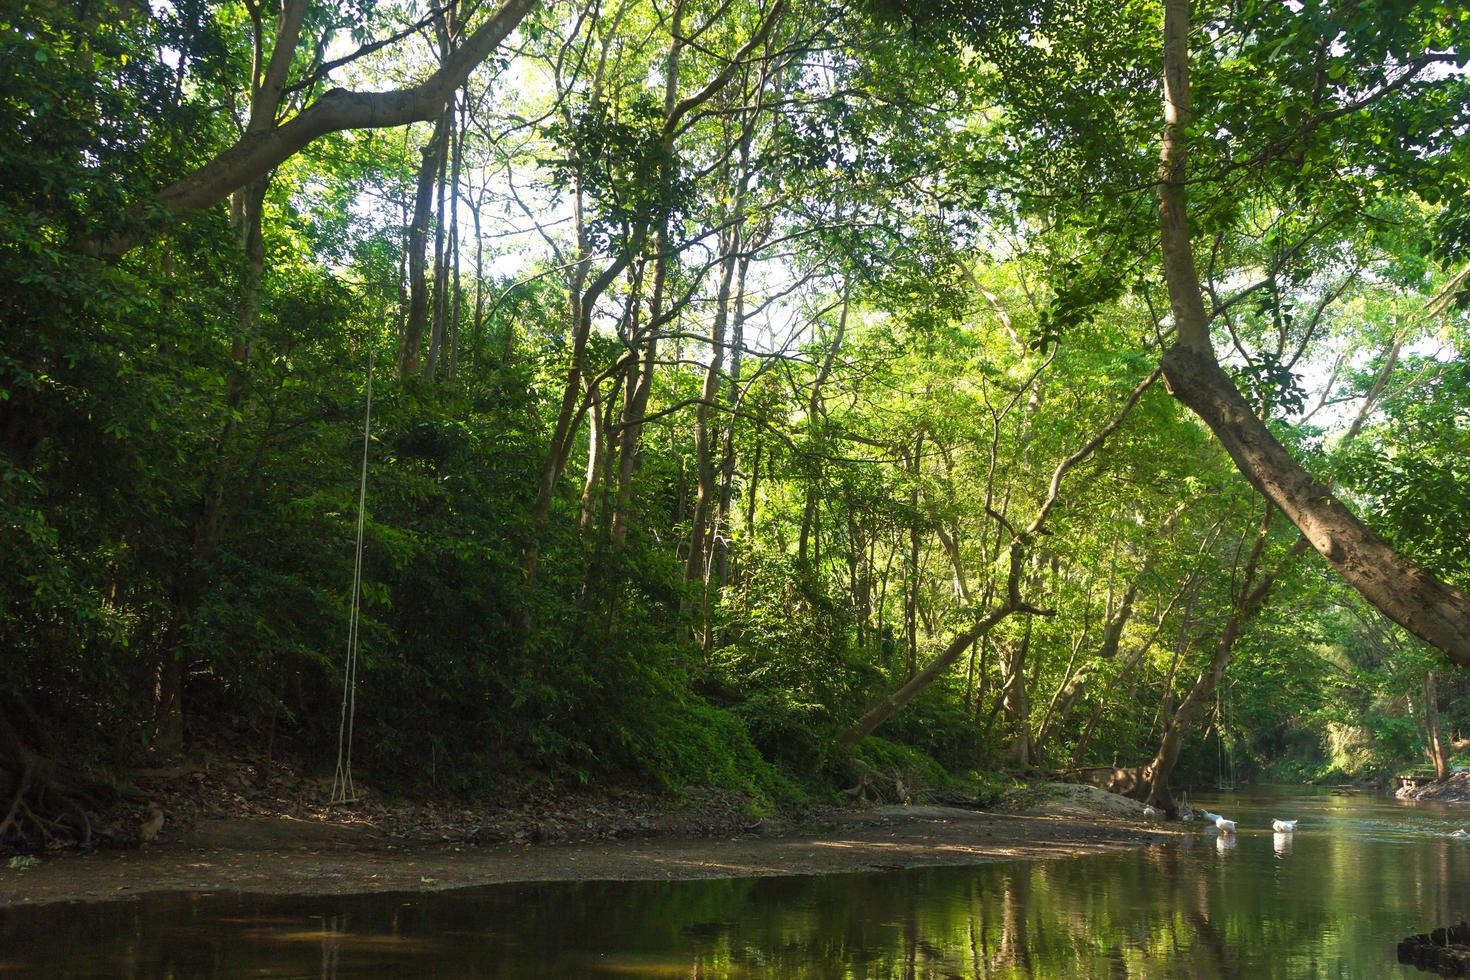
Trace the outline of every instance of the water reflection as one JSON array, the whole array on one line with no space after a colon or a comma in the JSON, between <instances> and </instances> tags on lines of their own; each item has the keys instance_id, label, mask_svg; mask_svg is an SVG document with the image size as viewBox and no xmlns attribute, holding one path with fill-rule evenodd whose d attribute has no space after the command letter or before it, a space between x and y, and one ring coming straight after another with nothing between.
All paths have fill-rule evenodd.
<instances>
[{"instance_id":1,"label":"water reflection","mask_svg":"<svg viewBox=\"0 0 1470 980\"><path fill-rule=\"evenodd\" d=\"M342 915L323 916L321 952L321 976L326 980L335 980L340 962L341 937L345 931L346 917Z\"/></svg>"},{"instance_id":2,"label":"water reflection","mask_svg":"<svg viewBox=\"0 0 1470 980\"><path fill-rule=\"evenodd\" d=\"M1382 801L1325 797L1296 800L1304 821L1296 834L1271 834L1269 808L1280 800L1236 798L1218 806L1241 822L1237 837L1200 829L1179 843L1127 854L1024 864L803 878L523 885L447 893L310 899L172 894L128 903L24 909L0 914L0 963L6 976L348 976L926 977L1394 977L1394 944L1400 936L1463 916L1467 900L1457 887L1470 876L1470 845L1445 837L1449 812Z\"/></svg>"}]
</instances>

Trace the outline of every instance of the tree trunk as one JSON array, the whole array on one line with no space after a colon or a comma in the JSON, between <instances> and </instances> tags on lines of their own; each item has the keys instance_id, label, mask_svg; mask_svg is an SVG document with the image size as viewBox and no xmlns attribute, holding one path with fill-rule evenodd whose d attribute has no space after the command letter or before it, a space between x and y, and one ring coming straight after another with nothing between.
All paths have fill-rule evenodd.
<instances>
[{"instance_id":1,"label":"tree trunk","mask_svg":"<svg viewBox=\"0 0 1470 980\"><path fill-rule=\"evenodd\" d=\"M1448 757L1445 747L1439 710L1436 677L1435 672L1431 670L1426 672L1423 683L1425 702L1426 751L1434 767L1437 780L1445 780L1449 772Z\"/></svg>"},{"instance_id":2,"label":"tree trunk","mask_svg":"<svg viewBox=\"0 0 1470 980\"><path fill-rule=\"evenodd\" d=\"M163 630L157 673L156 706L157 724L153 748L163 756L172 756L183 748L185 685L187 670L189 627L205 600L209 582L209 568L218 544L230 479L230 452L248 387L252 343L257 326L264 269L263 206L267 185L260 182L243 190L237 197L237 233L245 261L231 352L231 373L226 386L224 418L214 443L198 511L190 527L188 557L179 569L172 596L172 623Z\"/></svg>"},{"instance_id":3,"label":"tree trunk","mask_svg":"<svg viewBox=\"0 0 1470 980\"><path fill-rule=\"evenodd\" d=\"M457 378L459 358L459 334L462 317L463 295L461 288L461 260L459 227L458 222L461 172L467 107L465 102L461 101L459 121L455 128L455 137L452 147L452 165L450 179L450 199L449 235L452 274L449 281L451 301L448 307L448 331L447 344L448 350L447 379L452 382Z\"/></svg>"},{"instance_id":4,"label":"tree trunk","mask_svg":"<svg viewBox=\"0 0 1470 980\"><path fill-rule=\"evenodd\" d=\"M539 475L536 496L531 509L530 537L522 554L522 569L525 587L531 590L537 581L541 541L560 479L567 463L585 405L583 381L586 370L586 349L592 326L592 311L599 298L624 270L635 253L642 248L644 227L606 269L580 294L573 290L571 297L571 308L575 316L572 326L572 350L563 391L563 398ZM528 629L532 623L524 616L522 626Z\"/></svg>"},{"instance_id":5,"label":"tree trunk","mask_svg":"<svg viewBox=\"0 0 1470 980\"><path fill-rule=\"evenodd\" d=\"M555 491L579 423L586 349L595 303L643 250L653 230L656 262L664 259L668 209L657 205L637 215L615 258L579 297L572 289L574 308L573 352L564 389L563 402L539 480L537 496L531 511L531 536L522 557L522 569L527 587L535 585L541 540ZM758 47L765 44L784 10L784 0L774 0L754 34L704 87L682 100L677 98L680 75L680 57L685 40L681 25L683 2L674 4L670 51L665 66L665 113L661 133L665 155L659 178L665 188L672 186L679 167L675 152L675 139L686 116L721 92L730 82L741 64ZM584 269L592 254L591 244L578 213L579 251L578 269ZM675 310L651 316L646 328L651 340ZM655 294L658 299L659 278L656 274ZM651 383L651 372L639 384Z\"/></svg>"},{"instance_id":6,"label":"tree trunk","mask_svg":"<svg viewBox=\"0 0 1470 980\"><path fill-rule=\"evenodd\" d=\"M184 698L185 646L182 642L171 642L163 652L157 671L157 682L155 694L155 724L152 749L165 758L178 754L184 747L184 726L183 703ZM177 610L176 615L182 614L183 610Z\"/></svg>"},{"instance_id":7,"label":"tree trunk","mask_svg":"<svg viewBox=\"0 0 1470 980\"><path fill-rule=\"evenodd\" d=\"M844 282L841 312L835 336L825 355L822 366L814 379L807 406L808 443L813 452L812 471L808 478L803 515L798 541L798 562L803 565L807 563L810 538L815 529L823 469L820 456L824 438L824 429L819 419L822 407L822 390L831 373L835 359L843 343L849 306L850 285Z\"/></svg>"},{"instance_id":8,"label":"tree trunk","mask_svg":"<svg viewBox=\"0 0 1470 980\"><path fill-rule=\"evenodd\" d=\"M1030 763L1029 701L1025 678L1025 670L1031 641L1033 621L1028 619L1020 643L1009 650L1005 659L1002 694L1006 726L1011 731L1013 739L1011 750L1015 762L1023 769Z\"/></svg>"},{"instance_id":9,"label":"tree trunk","mask_svg":"<svg viewBox=\"0 0 1470 980\"><path fill-rule=\"evenodd\" d=\"M424 377L431 382L436 380L446 359L446 335L449 289L449 279L446 246L447 212L450 205L448 173L450 150L456 143L456 101L452 98L445 108L446 132L439 158L434 229L434 273L432 314L428 357L424 365Z\"/></svg>"},{"instance_id":10,"label":"tree trunk","mask_svg":"<svg viewBox=\"0 0 1470 980\"><path fill-rule=\"evenodd\" d=\"M1131 652L1110 687L1109 695L1117 688L1119 678L1136 676L1136 671L1143 658L1154 645L1163 631L1169 615L1180 598L1190 591L1199 570L1197 565L1164 607L1155 617L1155 625L1150 637ZM1075 768L1080 765L1105 709L1107 698L1099 698L1072 752L1070 766ZM1195 595L1193 593L1182 617L1180 647L1186 643ZM1205 544L1201 549L1201 556L1210 540L1207 536Z\"/></svg>"},{"instance_id":11,"label":"tree trunk","mask_svg":"<svg viewBox=\"0 0 1470 980\"><path fill-rule=\"evenodd\" d=\"M669 221L666 213L661 215L653 237L653 278L650 291L648 317L641 364L628 385L619 439L618 485L612 520L611 537L614 550L619 552L624 546L633 515L633 484L640 462L640 439L657 363L658 333L662 325L664 301L668 275L667 241ZM671 118L676 108L681 74L683 43L682 31L684 4L675 3L672 15L672 38L664 66L664 107L666 120ZM677 164L673 159L673 144L670 140L659 179L666 186L673 177ZM638 332L633 328L628 335L636 340ZM635 281L641 284L643 275L640 269ZM634 288L633 294L635 303L640 290Z\"/></svg>"},{"instance_id":12,"label":"tree trunk","mask_svg":"<svg viewBox=\"0 0 1470 980\"><path fill-rule=\"evenodd\" d=\"M958 531L952 533L945 528L943 521L935 525L935 532L947 557L950 561L953 580L955 598L962 604L967 605L972 601L967 574L962 561Z\"/></svg>"},{"instance_id":13,"label":"tree trunk","mask_svg":"<svg viewBox=\"0 0 1470 980\"><path fill-rule=\"evenodd\" d=\"M1161 142L1158 190L1163 263L1178 339L1161 361L1171 393L1204 421L1226 449L1243 475L1302 532L1303 537L1375 608L1461 665L1470 666L1470 595L1448 585L1404 557L1357 519L1326 485L1304 469L1255 414L1216 360L1188 227L1184 189L1186 185L1186 128L1190 111L1188 39L1190 0L1166 0L1164 24L1164 133Z\"/></svg>"},{"instance_id":14,"label":"tree trunk","mask_svg":"<svg viewBox=\"0 0 1470 980\"><path fill-rule=\"evenodd\" d=\"M475 256L474 295L472 327L470 341L470 362L472 369L478 369L481 363L480 356L484 339L484 332L487 326L484 321L485 278L484 273L484 246L481 224L480 210L482 198L474 200L470 209L475 245Z\"/></svg>"},{"instance_id":15,"label":"tree trunk","mask_svg":"<svg viewBox=\"0 0 1470 980\"><path fill-rule=\"evenodd\" d=\"M736 465L736 449L735 436L737 417L732 412L724 429L718 496L714 526L712 577L714 586L724 586L729 580L729 545ZM749 249L750 243L746 241L737 268L731 334L731 366L728 387L730 405L738 407L742 400L740 386L743 364L746 278L750 261Z\"/></svg>"},{"instance_id":16,"label":"tree trunk","mask_svg":"<svg viewBox=\"0 0 1470 980\"><path fill-rule=\"evenodd\" d=\"M912 677L916 671L918 646L918 615L920 580L920 519L918 503L922 468L921 463L924 438L922 431L916 438L909 473L912 482L909 503L910 508L908 533L909 547L906 557L905 624L908 660L908 676Z\"/></svg>"},{"instance_id":17,"label":"tree trunk","mask_svg":"<svg viewBox=\"0 0 1470 980\"><path fill-rule=\"evenodd\" d=\"M748 533L755 535L756 507L758 497L761 459L764 448L763 441L758 434L752 452L750 481L745 490L746 496L746 502L745 525Z\"/></svg>"},{"instance_id":18,"label":"tree trunk","mask_svg":"<svg viewBox=\"0 0 1470 980\"><path fill-rule=\"evenodd\" d=\"M586 397L588 408L588 443L587 464L581 501L579 528L584 535L591 531L596 513L597 484L602 468L603 458L606 452L600 391L596 384L587 386Z\"/></svg>"},{"instance_id":19,"label":"tree trunk","mask_svg":"<svg viewBox=\"0 0 1470 980\"><path fill-rule=\"evenodd\" d=\"M625 389L623 410L618 432L616 487L611 523L611 537L614 550L619 550L624 546L633 516L634 483L640 463L643 422L650 396L658 346L657 332L650 329L640 351L636 345L633 351L635 357ZM635 271L630 291L631 316L629 337L638 337L638 312L642 303L642 267ZM664 271L661 265L656 265L652 307L656 312L661 305Z\"/></svg>"},{"instance_id":20,"label":"tree trunk","mask_svg":"<svg viewBox=\"0 0 1470 980\"><path fill-rule=\"evenodd\" d=\"M188 631L204 601L209 581L209 565L217 548L229 474L229 448L247 391L251 348L257 329L265 259L263 208L270 181L268 172L238 188L231 201L232 218L243 261L241 289L231 347L231 371L226 387L224 420L216 438L198 512L189 532L189 551L174 586L172 621L166 628L157 670L157 724L154 748L167 757L183 748L185 683L187 675ZM307 10L306 0L285 0L280 7L272 56L264 63L252 62L250 113L245 137L259 136L273 130L288 77L290 64ZM263 28L256 20L257 42Z\"/></svg>"},{"instance_id":21,"label":"tree trunk","mask_svg":"<svg viewBox=\"0 0 1470 980\"><path fill-rule=\"evenodd\" d=\"M710 337L710 352L699 402L696 406L694 430L696 493L691 525L690 544L684 575L685 584L699 583L705 587L708 579L708 531L716 493L711 419L715 400L722 386L726 330L728 323L733 280L740 240L737 228L725 236L726 253L722 264ZM701 637L707 633L701 616ZM708 604L701 600L701 610Z\"/></svg>"},{"instance_id":22,"label":"tree trunk","mask_svg":"<svg viewBox=\"0 0 1470 980\"><path fill-rule=\"evenodd\" d=\"M440 168L440 160L447 133L448 108L443 108L439 114L430 140L423 150L418 176L414 210L409 237L409 316L400 345L399 362L399 376L405 378L420 372L420 359L429 317L429 291L427 279L427 250L429 227L433 213L435 184Z\"/></svg>"},{"instance_id":23,"label":"tree trunk","mask_svg":"<svg viewBox=\"0 0 1470 980\"><path fill-rule=\"evenodd\" d=\"M1254 414L1236 388L1214 360L1176 347L1164 357L1165 372L1175 395L1206 422L1253 485L1300 529L1305 539L1374 607L1410 632L1445 652L1457 663L1470 667L1470 596L1447 585L1396 553L1391 546L1360 522L1332 493L1327 485L1303 469Z\"/></svg>"},{"instance_id":24,"label":"tree trunk","mask_svg":"<svg viewBox=\"0 0 1470 980\"><path fill-rule=\"evenodd\" d=\"M732 409L723 428L721 458L711 526L711 554L707 562L703 591L706 620L710 589L725 584L728 572L729 516L732 499L735 467L735 432L738 416L734 410L740 403L740 386L743 358L746 284L753 249L764 236L759 230L747 231L745 220L749 185L752 179L751 146L761 114L760 109L769 75L769 62L765 62L753 95L757 108L748 114L741 127L736 148L735 198L731 219L729 259L733 264L733 297L730 301L730 372L727 386Z\"/></svg>"}]
</instances>

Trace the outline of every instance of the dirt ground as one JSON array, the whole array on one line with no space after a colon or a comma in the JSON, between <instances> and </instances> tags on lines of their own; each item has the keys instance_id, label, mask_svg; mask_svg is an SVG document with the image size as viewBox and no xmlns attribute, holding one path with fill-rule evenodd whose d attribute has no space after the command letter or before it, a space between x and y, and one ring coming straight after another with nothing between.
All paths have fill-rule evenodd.
<instances>
[{"instance_id":1,"label":"dirt ground","mask_svg":"<svg viewBox=\"0 0 1470 980\"><path fill-rule=\"evenodd\" d=\"M696 878L829 873L1077 856L1136 847L1167 840L1179 827L1157 828L1134 819L988 813L936 806L908 806L835 814L825 823L771 835L597 841L565 844L387 845L358 828L277 817L232 818L200 823L188 839L124 850L61 854L27 867L0 866L0 907L66 901L106 901L161 891L222 891L285 894L338 894L382 891L435 890L520 881Z\"/></svg>"}]
</instances>

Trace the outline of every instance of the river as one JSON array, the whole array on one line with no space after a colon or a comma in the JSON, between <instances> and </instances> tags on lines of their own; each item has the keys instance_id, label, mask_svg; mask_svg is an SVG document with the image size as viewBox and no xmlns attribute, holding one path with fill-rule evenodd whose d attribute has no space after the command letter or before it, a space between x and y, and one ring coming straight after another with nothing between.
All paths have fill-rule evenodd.
<instances>
[{"instance_id":1,"label":"river","mask_svg":"<svg viewBox=\"0 0 1470 980\"><path fill-rule=\"evenodd\" d=\"M61 904L0 911L0 974L57 977L421 976L426 977L1027 977L1376 978L1417 975L1395 963L1395 943L1405 935L1461 919L1470 911L1470 843L1447 836L1470 819L1470 809L1399 802L1367 795L1265 788L1195 799L1240 822L1233 840L1201 827L1178 842L1124 853L1023 863L818 876L666 882L597 882L492 886L461 891L304 898L172 893L113 903ZM1295 835L1273 835L1273 817L1300 819Z\"/></svg>"}]
</instances>

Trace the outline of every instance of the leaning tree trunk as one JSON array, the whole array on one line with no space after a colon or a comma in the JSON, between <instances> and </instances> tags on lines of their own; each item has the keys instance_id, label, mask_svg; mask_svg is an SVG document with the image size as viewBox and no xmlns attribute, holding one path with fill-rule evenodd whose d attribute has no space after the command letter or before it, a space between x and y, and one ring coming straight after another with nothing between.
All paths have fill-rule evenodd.
<instances>
[{"instance_id":1,"label":"leaning tree trunk","mask_svg":"<svg viewBox=\"0 0 1470 980\"><path fill-rule=\"evenodd\" d=\"M1138 783L1140 791L1146 790L1145 802L1162 809L1172 817L1178 812L1169 787L1169 780L1177 764L1184 740L1215 694L1233 652L1233 646L1245 623L1247 616L1244 610L1238 609L1232 613L1216 643L1215 653L1207 670L1201 673L1190 691L1166 726L1156 756L1140 770Z\"/></svg>"},{"instance_id":2,"label":"leaning tree trunk","mask_svg":"<svg viewBox=\"0 0 1470 980\"><path fill-rule=\"evenodd\" d=\"M154 211L178 220L200 211L272 173L278 166L321 137L331 133L350 130L396 127L433 118L453 91L463 86L470 74L491 55L534 7L534 0L507 0L458 46L451 58L424 80L393 91L357 92L338 87L329 89L306 108L282 124L247 130L236 143L159 193L150 202ZM123 254L163 228L155 221L151 227L129 234L95 238L82 243L85 250L93 254L115 256ZM287 41L279 30L271 61L288 67L297 52L297 37L293 33ZM282 15L307 12L308 3L283 4Z\"/></svg>"},{"instance_id":3,"label":"leaning tree trunk","mask_svg":"<svg viewBox=\"0 0 1470 980\"><path fill-rule=\"evenodd\" d=\"M1470 666L1470 595L1451 587L1403 556L1356 518L1325 484L1306 471L1255 414L1217 361L1210 337L1210 315L1206 310L1189 232L1184 191L1186 184L1186 131L1190 110L1188 47L1190 0L1166 0L1164 24L1164 130L1161 144L1158 190L1163 265L1178 339L1161 361L1171 393L1204 421L1226 449L1243 475L1302 532L1303 537L1375 608L1461 665Z\"/></svg>"},{"instance_id":4,"label":"leaning tree trunk","mask_svg":"<svg viewBox=\"0 0 1470 980\"><path fill-rule=\"evenodd\" d=\"M522 556L523 586L527 595L531 594L537 583L540 549L558 484L566 466L586 405L584 401L584 378L586 374L586 351L592 328L592 312L601 296L622 273L645 240L647 224L640 224L635 230L633 240L627 243L611 263L580 294L575 287L570 293L572 317L572 350L563 391L563 397L538 478L536 495L530 513L530 531ZM528 633L532 625L528 604L522 616L522 629Z\"/></svg>"},{"instance_id":5,"label":"leaning tree trunk","mask_svg":"<svg viewBox=\"0 0 1470 980\"><path fill-rule=\"evenodd\" d=\"M588 415L588 444L587 463L583 486L579 523L579 529L585 535L591 532L596 514L598 481L602 472L606 450L606 434L603 429L603 414L600 386L595 382L587 383L585 397Z\"/></svg>"},{"instance_id":6,"label":"leaning tree trunk","mask_svg":"<svg viewBox=\"0 0 1470 980\"><path fill-rule=\"evenodd\" d=\"M989 633L994 627L1014 613L1046 614L1022 601L1019 594L1020 571L1025 561L1026 549L1018 537L1011 546L1009 586L1006 599L978 621L955 636L943 651L895 692L879 702L843 733L840 740L842 745L850 747L865 738L943 674L979 638Z\"/></svg>"},{"instance_id":7,"label":"leaning tree trunk","mask_svg":"<svg viewBox=\"0 0 1470 980\"><path fill-rule=\"evenodd\" d=\"M1093 454L1126 419L1143 394L1159 376L1157 369L1135 387L1118 413L1079 449L1061 461L1053 471L1047 495L1029 525L1013 534L1009 547L1009 567L1004 594L999 604L974 624L957 635L939 656L915 674L895 692L885 697L842 734L839 742L846 747L851 747L868 735L942 675L976 640L987 635L996 625L1015 613L1049 616L1055 611L1040 609L1023 600L1020 594L1020 579L1032 543L1041 532L1049 515L1059 498L1063 479L1070 470Z\"/></svg>"}]
</instances>

